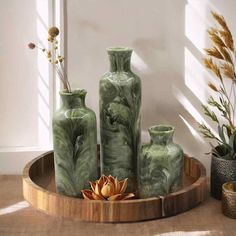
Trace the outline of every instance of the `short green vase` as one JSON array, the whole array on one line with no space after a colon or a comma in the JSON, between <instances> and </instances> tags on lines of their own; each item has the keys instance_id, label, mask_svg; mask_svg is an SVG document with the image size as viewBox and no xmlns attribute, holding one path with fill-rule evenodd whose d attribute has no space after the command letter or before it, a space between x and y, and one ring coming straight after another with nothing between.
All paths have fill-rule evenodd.
<instances>
[{"instance_id":1,"label":"short green vase","mask_svg":"<svg viewBox=\"0 0 236 236\"><path fill-rule=\"evenodd\" d=\"M128 178L128 184L127 191L135 192L137 189L137 158L140 146L140 117L141 95L141 79L130 70L130 62L132 53L132 49L128 48L109 48L108 52L110 63L110 71L103 76L100 81L100 120L101 142L101 172L106 175L111 175L120 179Z\"/></svg>"},{"instance_id":2,"label":"short green vase","mask_svg":"<svg viewBox=\"0 0 236 236\"><path fill-rule=\"evenodd\" d=\"M97 140L96 117L94 112L90 109L86 107L85 102L86 90L75 90L70 93L64 92L60 92L60 96L62 101L62 105L59 110L56 111L53 118L53 140L54 152L55 174L57 192L64 195L75 197L81 197L81 190L89 187L89 181L93 181L97 179L98 175L98 169L96 152L97 150Z\"/></svg>"},{"instance_id":3,"label":"short green vase","mask_svg":"<svg viewBox=\"0 0 236 236\"><path fill-rule=\"evenodd\" d=\"M138 166L139 174L139 197L142 198L156 197L162 195L162 196L167 194L178 190L182 187L184 162L183 155L183 151L181 147L173 142L174 127L170 126L162 125L157 125L149 128L149 133L151 137L151 143L143 145L140 153Z\"/></svg>"}]
</instances>

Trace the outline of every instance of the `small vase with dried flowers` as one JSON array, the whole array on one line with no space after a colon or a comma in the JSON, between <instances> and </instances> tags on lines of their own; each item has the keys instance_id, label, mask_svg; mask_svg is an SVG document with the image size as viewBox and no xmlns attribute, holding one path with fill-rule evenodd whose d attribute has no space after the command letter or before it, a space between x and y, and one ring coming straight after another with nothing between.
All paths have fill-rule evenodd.
<instances>
[{"instance_id":1,"label":"small vase with dried flowers","mask_svg":"<svg viewBox=\"0 0 236 236\"><path fill-rule=\"evenodd\" d=\"M211 28L208 31L209 36L213 44L213 47L209 49L205 49L207 56L204 60L205 65L207 69L211 70L217 79L214 83L210 82L208 85L213 92L213 96L210 96L208 100L208 105L203 105L204 113L207 116L214 122L215 122L218 128L218 134L215 134L209 127L204 124L200 124L200 131L204 136L206 138L216 141L216 145L211 144L212 148L211 155L212 153L211 172L211 195L217 199L221 199L222 185L226 182L236 180L236 126L235 122L236 102L236 75L235 70L236 66L235 62L236 60L235 47L232 34L223 16L219 15L216 13L212 12L212 14L217 23L217 27Z\"/></svg>"},{"instance_id":2,"label":"small vase with dried flowers","mask_svg":"<svg viewBox=\"0 0 236 236\"><path fill-rule=\"evenodd\" d=\"M65 58L58 53L59 43L58 45L57 37L59 34L59 29L56 27L51 27L48 31L48 35L49 49L43 48L33 43L28 44L30 49L38 48L43 52L55 69L63 86L63 90L60 93L62 103L60 108L54 113L52 125L53 129L53 140L54 152L55 172L56 186L58 193L75 197L82 197L81 189L89 187L89 181L93 181L97 179L98 175L97 156L97 136L96 117L94 112L85 105L85 97L87 92L83 89L78 89L72 90L65 71L64 68L64 64Z\"/></svg>"}]
</instances>

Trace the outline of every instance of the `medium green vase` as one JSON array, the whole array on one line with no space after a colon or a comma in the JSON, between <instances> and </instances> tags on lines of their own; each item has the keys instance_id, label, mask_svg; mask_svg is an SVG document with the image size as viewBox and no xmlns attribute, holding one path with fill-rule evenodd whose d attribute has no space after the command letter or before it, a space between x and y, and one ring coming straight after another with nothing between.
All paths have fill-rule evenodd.
<instances>
[{"instance_id":1,"label":"medium green vase","mask_svg":"<svg viewBox=\"0 0 236 236\"><path fill-rule=\"evenodd\" d=\"M75 90L70 93L64 92L60 92L62 103L61 108L54 114L53 121L53 134L54 156L55 168L56 188L59 194L76 197L81 197L81 190L89 187L89 181L93 181L97 179L98 175L98 169L96 152L97 148L97 141L96 118L95 113L85 105L85 97L87 92L84 90Z\"/></svg>"},{"instance_id":2,"label":"medium green vase","mask_svg":"<svg viewBox=\"0 0 236 236\"><path fill-rule=\"evenodd\" d=\"M128 184L127 191L135 192L137 188L137 156L139 152L140 144L140 117L141 95L141 79L131 71L130 64L132 49L128 48L109 48L108 52L110 63L110 71L103 76L100 81L100 120L101 142L101 172L106 175L111 175L120 179L128 178Z\"/></svg>"},{"instance_id":3,"label":"medium green vase","mask_svg":"<svg viewBox=\"0 0 236 236\"><path fill-rule=\"evenodd\" d=\"M183 158L183 151L181 147L173 142L174 127L170 126L162 125L156 125L149 128L149 133L151 137L151 142L142 146L139 158L139 197L141 198L156 197L160 195L165 195L169 193L174 192L178 190L182 187L184 159Z\"/></svg>"}]
</instances>

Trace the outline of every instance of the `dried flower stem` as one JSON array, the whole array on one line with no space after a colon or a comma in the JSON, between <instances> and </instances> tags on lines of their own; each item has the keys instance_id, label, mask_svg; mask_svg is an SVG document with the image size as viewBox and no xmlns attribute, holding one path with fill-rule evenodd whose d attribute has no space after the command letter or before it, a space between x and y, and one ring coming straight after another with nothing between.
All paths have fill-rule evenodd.
<instances>
[{"instance_id":1,"label":"dried flower stem","mask_svg":"<svg viewBox=\"0 0 236 236\"><path fill-rule=\"evenodd\" d=\"M51 27L48 31L49 37L48 35L48 39L49 43L51 43L49 51L44 48L38 46L33 43L29 43L28 46L31 49L37 48L41 50L43 52L55 69L58 76L63 85L64 90L68 92L71 92L71 87L65 70L63 65L64 61L65 60L63 56L58 55L58 42L56 39L56 38L59 34L59 29L56 27Z\"/></svg>"}]
</instances>

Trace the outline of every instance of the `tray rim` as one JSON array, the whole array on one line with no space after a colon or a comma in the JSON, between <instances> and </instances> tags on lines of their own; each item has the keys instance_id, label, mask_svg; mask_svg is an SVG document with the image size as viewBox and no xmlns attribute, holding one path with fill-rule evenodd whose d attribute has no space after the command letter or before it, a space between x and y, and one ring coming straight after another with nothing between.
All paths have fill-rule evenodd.
<instances>
[{"instance_id":1,"label":"tray rim","mask_svg":"<svg viewBox=\"0 0 236 236\"><path fill-rule=\"evenodd\" d=\"M189 189L189 190L193 189L195 184L202 182L202 177L206 177L206 170L202 163L198 160L195 158L191 157L186 154L183 155L198 162L201 169L199 178L194 182L190 185L184 188L172 193L168 194L164 196L152 197L153 198L135 199L124 200L112 201L92 200L88 200L80 198L71 197L64 195L59 194L55 192L50 191L41 187L34 182L33 182L28 173L31 166L33 164L38 160L46 155L52 154L54 152L52 151L48 151L35 158L28 163L26 165L23 170L23 174L22 176L25 181L32 185L39 190L50 193L51 195L60 196L60 198L64 198L69 199L73 198L75 200L82 201L86 201L98 203L102 202L105 204L123 203L123 202L127 203L128 202L139 202L145 200L145 202L150 201L156 200L160 198L164 198L175 195L178 195L186 191L183 190Z\"/></svg>"},{"instance_id":2,"label":"tray rim","mask_svg":"<svg viewBox=\"0 0 236 236\"><path fill-rule=\"evenodd\" d=\"M40 155L32 160L28 163L26 165L23 170L22 181L23 179L23 194L26 201L30 203L30 205L41 211L50 215L55 215L50 213L46 210L36 206L27 197L24 193L24 183L35 189L43 194L47 194L51 196L58 197L62 199L69 200L73 199L72 201L78 202L78 203L86 201L86 203L91 204L101 204L108 206L119 205L123 203L128 204L140 203L138 204L156 202L161 201L161 203L167 199L173 197L177 197L182 194L194 190L198 186L206 183L206 170L203 164L197 159L186 154L184 154L184 157L194 161L198 164L199 170L199 178L190 185L183 188L176 192L171 193L167 195L149 198L141 199L122 200L116 201L111 201L93 200L89 200L61 195L55 192L46 189L38 185L31 179L29 171L30 171L30 167L40 159L45 157L45 156L53 154L53 151L49 151ZM199 200L198 204L196 204L192 207L188 208L190 209L202 202L206 199L206 193L203 193L203 200ZM186 211L186 210L181 211L176 213L177 214ZM104 222L115 222L113 221L101 221ZM157 218L162 218L166 216L156 217ZM93 221L92 219L87 221ZM168 217L172 215L167 215ZM85 219L80 219L83 220Z\"/></svg>"}]
</instances>

